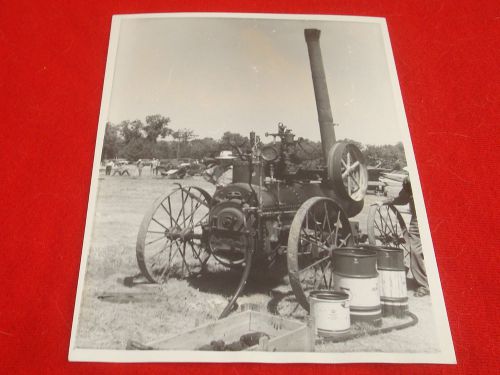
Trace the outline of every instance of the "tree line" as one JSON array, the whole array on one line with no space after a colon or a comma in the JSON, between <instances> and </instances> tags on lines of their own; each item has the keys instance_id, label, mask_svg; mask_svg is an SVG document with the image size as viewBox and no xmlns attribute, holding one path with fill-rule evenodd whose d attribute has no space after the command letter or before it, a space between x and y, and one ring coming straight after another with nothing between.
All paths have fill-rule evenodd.
<instances>
[{"instance_id":1,"label":"tree line","mask_svg":"<svg viewBox=\"0 0 500 375\"><path fill-rule=\"evenodd\" d=\"M155 158L160 159L186 158L199 159L217 156L221 150L228 149L230 144L241 145L248 141L248 137L227 131L219 140L207 137L199 138L192 130L184 128L175 130L170 127L171 119L159 114L146 116L144 124L141 120L130 121L126 120L116 124L110 122L106 124L101 160L123 158L132 161ZM369 165L377 166L390 169L400 169L406 165L406 161L403 146L401 142L394 145L365 145L355 141L345 140L355 143L362 151ZM304 139L297 149L297 156L306 165L316 166L322 163L322 154L321 143Z\"/></svg>"}]
</instances>

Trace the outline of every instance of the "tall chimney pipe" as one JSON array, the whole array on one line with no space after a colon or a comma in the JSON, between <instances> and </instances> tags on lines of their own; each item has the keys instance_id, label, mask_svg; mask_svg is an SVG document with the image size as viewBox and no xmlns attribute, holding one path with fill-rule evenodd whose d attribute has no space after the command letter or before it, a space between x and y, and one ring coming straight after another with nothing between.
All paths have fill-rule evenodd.
<instances>
[{"instance_id":1,"label":"tall chimney pipe","mask_svg":"<svg viewBox=\"0 0 500 375\"><path fill-rule=\"evenodd\" d=\"M323 153L326 162L327 161L329 152L336 141L334 126L328 91L319 41L321 31L317 29L305 29L304 33L308 49L311 70L314 89L321 137Z\"/></svg>"}]
</instances>

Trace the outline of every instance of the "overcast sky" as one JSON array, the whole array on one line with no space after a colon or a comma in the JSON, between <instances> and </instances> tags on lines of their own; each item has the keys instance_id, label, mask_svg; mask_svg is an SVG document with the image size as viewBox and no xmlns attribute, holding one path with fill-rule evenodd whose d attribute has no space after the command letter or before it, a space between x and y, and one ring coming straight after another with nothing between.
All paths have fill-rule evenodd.
<instances>
[{"instance_id":1,"label":"overcast sky","mask_svg":"<svg viewBox=\"0 0 500 375\"><path fill-rule=\"evenodd\" d=\"M310 68L304 34L304 28L317 28L321 30L320 41L334 119L340 125L336 129L337 139L348 138L371 144L395 143L401 140L380 25L375 23L327 21L277 20L263 19L144 18L140 19L122 19L121 24L108 120L115 124L125 120L145 119L148 114L159 114L170 117L172 129L190 128L200 137L219 138L225 130L245 134L253 130L263 137L265 131L274 131L278 122L282 122L299 136L315 140L320 139Z\"/></svg>"}]
</instances>

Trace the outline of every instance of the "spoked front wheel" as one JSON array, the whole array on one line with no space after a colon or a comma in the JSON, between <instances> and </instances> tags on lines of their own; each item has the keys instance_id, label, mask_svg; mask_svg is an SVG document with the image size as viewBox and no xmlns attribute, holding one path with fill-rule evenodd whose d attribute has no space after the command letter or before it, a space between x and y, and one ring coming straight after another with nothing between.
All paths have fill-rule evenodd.
<instances>
[{"instance_id":1,"label":"spoked front wheel","mask_svg":"<svg viewBox=\"0 0 500 375\"><path fill-rule=\"evenodd\" d=\"M377 246L384 246L400 248L404 251L405 264L408 269L410 264L409 245L409 235L406 224L401 214L395 206L390 204L386 204L381 206L376 205L372 205L369 210L367 226L368 230L368 240L370 245Z\"/></svg>"},{"instance_id":2,"label":"spoked front wheel","mask_svg":"<svg viewBox=\"0 0 500 375\"><path fill-rule=\"evenodd\" d=\"M210 195L202 189L195 187L179 187L172 192L158 198L152 205L144 217L138 234L136 246L136 255L139 267L144 276L152 283L162 283L171 278L181 279L200 272L208 260L210 255L205 249L202 239L202 226L208 218Z\"/></svg>"},{"instance_id":3,"label":"spoked front wheel","mask_svg":"<svg viewBox=\"0 0 500 375\"><path fill-rule=\"evenodd\" d=\"M313 197L302 204L292 222L288 241L287 256L290 284L298 302L305 310L309 311L308 294L313 290L319 289L324 290L333 289L333 274L332 253L334 249L353 245L353 239L351 227L347 216L338 203L331 199L320 197Z\"/></svg>"}]
</instances>

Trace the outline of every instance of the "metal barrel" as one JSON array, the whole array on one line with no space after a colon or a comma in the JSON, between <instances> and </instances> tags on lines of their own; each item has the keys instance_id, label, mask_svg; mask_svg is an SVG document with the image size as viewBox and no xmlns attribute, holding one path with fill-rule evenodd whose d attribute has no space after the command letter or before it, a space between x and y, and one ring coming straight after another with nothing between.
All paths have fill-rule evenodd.
<instances>
[{"instance_id":1,"label":"metal barrel","mask_svg":"<svg viewBox=\"0 0 500 375\"><path fill-rule=\"evenodd\" d=\"M377 257L377 251L355 248L340 248L333 251L333 256L334 270L333 274L334 280L334 289L349 294L351 299L350 306L350 314L351 322L365 322L379 327L382 323L381 319L382 315L379 290L379 278L376 267Z\"/></svg>"},{"instance_id":2,"label":"metal barrel","mask_svg":"<svg viewBox=\"0 0 500 375\"><path fill-rule=\"evenodd\" d=\"M350 308L349 295L343 292L327 290L316 290L311 292L309 296L310 310L310 314L314 320L315 334L324 337L342 336L350 331Z\"/></svg>"},{"instance_id":3,"label":"metal barrel","mask_svg":"<svg viewBox=\"0 0 500 375\"><path fill-rule=\"evenodd\" d=\"M380 296L383 316L394 316L400 318L405 317L408 310L408 301L406 279L406 271L404 263L404 254L403 249L387 247L376 247L377 255L377 266L379 274Z\"/></svg>"},{"instance_id":4,"label":"metal barrel","mask_svg":"<svg viewBox=\"0 0 500 375\"><path fill-rule=\"evenodd\" d=\"M322 146L324 158L327 160L330 149L336 141L333 119L327 85L319 40L321 31L317 29L304 29L305 40L307 44L313 83L319 122Z\"/></svg>"}]
</instances>

